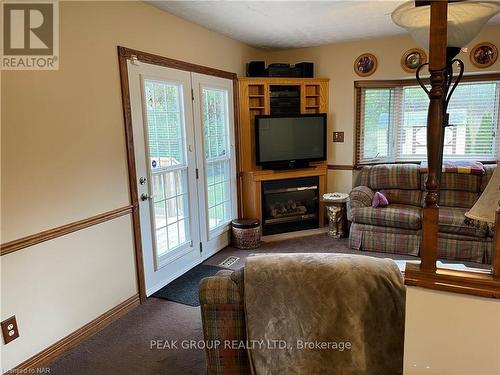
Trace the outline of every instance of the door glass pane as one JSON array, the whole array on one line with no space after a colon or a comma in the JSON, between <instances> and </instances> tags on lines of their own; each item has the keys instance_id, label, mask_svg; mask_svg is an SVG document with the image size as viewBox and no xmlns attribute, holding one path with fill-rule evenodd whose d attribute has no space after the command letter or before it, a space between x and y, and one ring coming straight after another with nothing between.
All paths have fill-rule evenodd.
<instances>
[{"instance_id":1,"label":"door glass pane","mask_svg":"<svg viewBox=\"0 0 500 375\"><path fill-rule=\"evenodd\" d=\"M227 91L223 90L208 89L204 88L202 92L203 120L204 128L205 150L205 157L208 159L220 157L227 155L228 145L228 139L227 135L228 129L227 106Z\"/></svg>"},{"instance_id":2,"label":"door glass pane","mask_svg":"<svg viewBox=\"0 0 500 375\"><path fill-rule=\"evenodd\" d=\"M232 206L230 190L230 156L228 105L228 94L227 90L208 88L202 88L202 117L204 141L204 154L206 161L207 207L209 230L213 229L228 222L232 217Z\"/></svg>"},{"instance_id":3,"label":"door glass pane","mask_svg":"<svg viewBox=\"0 0 500 375\"><path fill-rule=\"evenodd\" d=\"M213 175L208 177L209 184L208 185L208 198L207 202L209 217L209 228L211 229L223 224L231 219L230 179L229 168L229 160L220 160L222 161L208 162L208 169Z\"/></svg>"},{"instance_id":4,"label":"door glass pane","mask_svg":"<svg viewBox=\"0 0 500 375\"><path fill-rule=\"evenodd\" d=\"M147 112L147 118L149 154L150 167L154 170L160 168L180 165L185 164L185 149L182 98L182 86L161 81L145 80L145 96Z\"/></svg>"},{"instance_id":5,"label":"door glass pane","mask_svg":"<svg viewBox=\"0 0 500 375\"><path fill-rule=\"evenodd\" d=\"M152 179L151 189L153 198L151 204L153 229L157 258L185 244L190 241L189 224L189 209L187 179L187 168L185 152L185 140L184 117L182 99L182 86L162 81L152 80L144 80L144 89L147 124L146 130L149 154L148 158Z\"/></svg>"},{"instance_id":6,"label":"door glass pane","mask_svg":"<svg viewBox=\"0 0 500 375\"><path fill-rule=\"evenodd\" d=\"M156 240L157 251L157 255L160 256L190 241L189 224L189 203L187 193L187 168L173 171L165 171L153 172L153 180L159 179L165 181L162 185L153 184L154 228ZM154 191L157 186L163 187L162 191Z\"/></svg>"}]
</instances>

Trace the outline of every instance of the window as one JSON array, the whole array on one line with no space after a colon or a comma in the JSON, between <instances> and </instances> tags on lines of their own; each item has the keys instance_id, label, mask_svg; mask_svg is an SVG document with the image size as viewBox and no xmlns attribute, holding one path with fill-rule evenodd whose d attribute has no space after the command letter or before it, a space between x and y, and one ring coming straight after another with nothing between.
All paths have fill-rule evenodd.
<instances>
[{"instance_id":1,"label":"window","mask_svg":"<svg viewBox=\"0 0 500 375\"><path fill-rule=\"evenodd\" d=\"M356 164L415 161L426 160L427 147L426 142L427 113L429 101L427 95L415 81L387 81L381 82L359 81L356 85L357 94L356 113ZM457 87L448 106L449 120L450 126L446 128L444 140L444 159L477 160L485 161L494 160L499 153L500 139L498 134L499 120L500 76L492 80L465 77Z\"/></svg>"}]
</instances>

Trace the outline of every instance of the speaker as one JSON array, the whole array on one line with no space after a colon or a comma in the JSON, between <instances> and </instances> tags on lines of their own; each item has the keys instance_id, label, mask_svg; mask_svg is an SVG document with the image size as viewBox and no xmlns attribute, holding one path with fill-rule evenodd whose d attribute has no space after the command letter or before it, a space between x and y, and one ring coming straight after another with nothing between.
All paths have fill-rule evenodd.
<instances>
[{"instance_id":1,"label":"speaker","mask_svg":"<svg viewBox=\"0 0 500 375\"><path fill-rule=\"evenodd\" d=\"M267 76L267 72L265 66L265 62L263 61L252 61L248 63L247 62L246 71L246 76L249 77L265 77Z\"/></svg>"},{"instance_id":2,"label":"speaker","mask_svg":"<svg viewBox=\"0 0 500 375\"><path fill-rule=\"evenodd\" d=\"M308 78L313 78L314 76L314 63L308 62L303 62L295 64L295 67L300 69L301 71L301 77Z\"/></svg>"}]
</instances>

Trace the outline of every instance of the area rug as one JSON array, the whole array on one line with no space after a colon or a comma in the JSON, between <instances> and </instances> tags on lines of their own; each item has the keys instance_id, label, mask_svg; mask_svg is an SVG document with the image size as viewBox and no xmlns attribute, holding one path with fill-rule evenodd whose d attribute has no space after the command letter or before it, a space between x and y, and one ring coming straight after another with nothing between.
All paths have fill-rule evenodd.
<instances>
[{"instance_id":1,"label":"area rug","mask_svg":"<svg viewBox=\"0 0 500 375\"><path fill-rule=\"evenodd\" d=\"M196 307L200 305L199 300L198 291L199 283L203 278L212 276L224 268L215 266L201 264L195 267L186 273L176 279L152 295L155 297L165 299L182 304Z\"/></svg>"}]
</instances>

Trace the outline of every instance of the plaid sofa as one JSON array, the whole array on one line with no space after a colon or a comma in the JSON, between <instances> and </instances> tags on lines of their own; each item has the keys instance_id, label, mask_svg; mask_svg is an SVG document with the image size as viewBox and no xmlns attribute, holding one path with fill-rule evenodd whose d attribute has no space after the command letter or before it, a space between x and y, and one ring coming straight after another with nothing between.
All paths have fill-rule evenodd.
<instances>
[{"instance_id":1,"label":"plaid sofa","mask_svg":"<svg viewBox=\"0 0 500 375\"><path fill-rule=\"evenodd\" d=\"M350 204L348 218L351 223L349 241L349 247L359 250L404 254L418 256L420 251L422 223L422 210L424 199L425 184L427 173L420 173L420 166L413 164L388 164L362 168L356 179L355 186L350 194ZM469 227L464 223L465 212L472 207L486 186L496 165L485 165L485 174L481 176L469 174L451 173L443 173L441 181L439 223L438 258L490 264L491 260L493 234L486 228ZM384 191L390 203L386 208L372 208L371 204L375 191Z\"/></svg>"}]
</instances>

